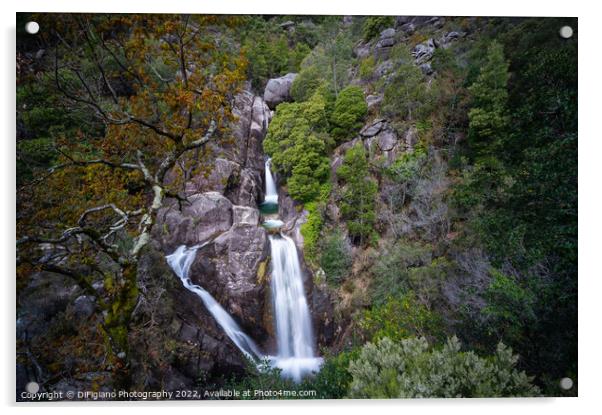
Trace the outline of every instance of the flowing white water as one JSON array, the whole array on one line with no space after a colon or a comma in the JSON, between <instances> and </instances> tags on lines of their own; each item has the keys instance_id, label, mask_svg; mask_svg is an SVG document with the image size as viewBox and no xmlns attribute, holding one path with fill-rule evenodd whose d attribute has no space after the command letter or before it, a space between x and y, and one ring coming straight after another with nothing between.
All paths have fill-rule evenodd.
<instances>
[{"instance_id":1,"label":"flowing white water","mask_svg":"<svg viewBox=\"0 0 602 415\"><path fill-rule=\"evenodd\" d=\"M278 357L273 361L275 365L281 369L283 375L298 381L306 374L319 370L322 359L314 356L313 337L311 318L304 291L302 274L296 246L292 239L283 235L270 236L272 267L272 274L271 283L275 317L278 348Z\"/></svg>"},{"instance_id":2,"label":"flowing white water","mask_svg":"<svg viewBox=\"0 0 602 415\"><path fill-rule=\"evenodd\" d=\"M275 181L271 172L271 158L268 158L265 163L265 180L266 192L264 201L267 203L271 203L275 204L278 203L278 196Z\"/></svg>"},{"instance_id":3,"label":"flowing white water","mask_svg":"<svg viewBox=\"0 0 602 415\"><path fill-rule=\"evenodd\" d=\"M256 363L267 359L271 365L280 369L283 376L291 378L297 382L305 375L319 370L324 359L314 356L311 318L304 293L300 266L294 242L290 238L283 236L271 237L273 265L272 284L276 319L278 348L278 356L271 356L262 354L255 343L238 325L234 320L208 292L191 281L189 275L190 268L196 257L197 251L207 243L188 248L184 245L180 246L170 255L166 256L166 260L186 288L198 296L226 334L245 356Z\"/></svg>"},{"instance_id":4,"label":"flowing white water","mask_svg":"<svg viewBox=\"0 0 602 415\"><path fill-rule=\"evenodd\" d=\"M202 301L208 310L213 316L226 334L233 342L249 359L253 360L264 357L252 339L245 333L242 330L232 318L210 294L200 286L192 283L189 277L189 270L196 256L197 250L204 245L198 245L188 248L183 245L177 248L175 252L167 256L166 259L171 268L181 280L185 288L196 294Z\"/></svg>"},{"instance_id":5,"label":"flowing white water","mask_svg":"<svg viewBox=\"0 0 602 415\"><path fill-rule=\"evenodd\" d=\"M298 383L304 375L320 370L323 359L315 356L311 317L304 290L302 273L296 246L292 239L283 235L270 235L272 271L271 282L278 350L277 356L263 355L249 336L245 334L233 319L215 300L208 292L201 287L192 283L189 277L190 268L196 256L197 250L208 243L191 247L181 246L173 253L166 257L168 263L181 280L184 286L199 297L224 331L245 356L256 362L267 359L271 366L279 368L283 376L291 378ZM278 196L274 179L271 173L271 158L265 162L265 180L266 184L265 203L277 205ZM267 228L280 228L284 224L280 219L270 218L262 224Z\"/></svg>"}]
</instances>

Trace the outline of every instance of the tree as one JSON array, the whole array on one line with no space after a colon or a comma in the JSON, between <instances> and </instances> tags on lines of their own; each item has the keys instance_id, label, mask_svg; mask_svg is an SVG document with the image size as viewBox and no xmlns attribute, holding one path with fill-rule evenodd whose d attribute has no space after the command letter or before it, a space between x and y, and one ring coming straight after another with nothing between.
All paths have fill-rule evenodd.
<instances>
[{"instance_id":1,"label":"tree","mask_svg":"<svg viewBox=\"0 0 602 415\"><path fill-rule=\"evenodd\" d=\"M294 82L291 91L292 96L297 100L304 100L311 96L314 91L322 84L326 84L328 89L333 93L336 98L340 92L349 82L349 72L353 59L353 45L347 32L340 30L340 24L334 24L327 27L322 35L323 39L305 58L302 63L298 81Z\"/></svg>"},{"instance_id":2,"label":"tree","mask_svg":"<svg viewBox=\"0 0 602 415\"><path fill-rule=\"evenodd\" d=\"M277 172L283 175L286 181L290 195L296 200L304 202L310 202L318 196L321 184L329 177L329 166L326 149L331 145L329 136L324 132L328 128L327 103L322 91L318 90L308 101L301 103L286 103L280 104L263 144L265 150L272 158L272 164Z\"/></svg>"},{"instance_id":3,"label":"tree","mask_svg":"<svg viewBox=\"0 0 602 415\"><path fill-rule=\"evenodd\" d=\"M307 101L324 82L322 75L316 66L310 66L300 71L298 75L295 78L291 86L291 97L297 102Z\"/></svg>"},{"instance_id":4,"label":"tree","mask_svg":"<svg viewBox=\"0 0 602 415\"><path fill-rule=\"evenodd\" d=\"M356 86L348 86L342 90L336 99L330 119L332 126L331 133L333 137L340 139L354 136L362 128L362 122L367 113L367 106L362 89Z\"/></svg>"},{"instance_id":5,"label":"tree","mask_svg":"<svg viewBox=\"0 0 602 415\"><path fill-rule=\"evenodd\" d=\"M383 112L388 116L392 118L397 117L411 121L424 119L431 112L435 98L435 92L434 88L426 83L424 77L420 68L413 64L413 60L409 52L405 46L399 46L394 49L393 58L399 62L393 75L385 87L383 101Z\"/></svg>"},{"instance_id":6,"label":"tree","mask_svg":"<svg viewBox=\"0 0 602 415\"><path fill-rule=\"evenodd\" d=\"M92 136L94 129L56 138L55 149L60 156L50 169L35 169L33 177L18 189L17 254L17 274L23 278L37 271L57 273L73 278L85 293L95 298L98 313L103 316L102 330L108 341L112 366L117 369L116 382L126 387L129 360L128 325L140 293L137 286L138 259L149 241L158 212L168 199L187 202L182 194L185 172L203 167L208 144L223 134L232 118L230 103L243 78L245 63L236 50L216 46L214 27L221 27L225 32L236 23L236 18L210 16L116 15L65 14L61 16L40 16L42 26L48 28L42 36L49 52L54 84L68 108L93 114L102 124L102 134ZM104 289L96 289L93 281L104 280Z\"/></svg>"},{"instance_id":7,"label":"tree","mask_svg":"<svg viewBox=\"0 0 602 415\"><path fill-rule=\"evenodd\" d=\"M518 345L525 341L524 333L528 331L530 326L534 325L537 319L534 308L535 302L535 295L530 289L522 287L517 280L511 276L505 275L498 270L492 269L491 271L492 277L491 281L484 294L484 298L487 303L482 311L486 318L486 321L490 331L495 334L495 338L503 338L507 342Z\"/></svg>"},{"instance_id":8,"label":"tree","mask_svg":"<svg viewBox=\"0 0 602 415\"><path fill-rule=\"evenodd\" d=\"M333 284L338 284L347 277L347 273L350 271L352 263L351 247L347 239L340 230L335 230L325 235L320 242L320 255L319 260L320 266L324 271L327 281Z\"/></svg>"},{"instance_id":9,"label":"tree","mask_svg":"<svg viewBox=\"0 0 602 415\"><path fill-rule=\"evenodd\" d=\"M360 245L371 239L374 234L374 225L376 220L375 205L375 200L378 187L374 180L370 178L368 162L363 144L360 142L346 152L343 163L337 171L338 178L343 181L343 187L339 204L343 218L347 221L347 225L350 235L358 241Z\"/></svg>"},{"instance_id":10,"label":"tree","mask_svg":"<svg viewBox=\"0 0 602 415\"><path fill-rule=\"evenodd\" d=\"M497 149L508 124L507 108L508 94L508 81L509 77L508 64L505 60L502 45L495 41L489 46L485 63L477 79L469 88L473 101L472 107L469 112L469 142L471 147L481 153L490 153Z\"/></svg>"},{"instance_id":11,"label":"tree","mask_svg":"<svg viewBox=\"0 0 602 415\"><path fill-rule=\"evenodd\" d=\"M363 346L358 359L350 362L349 370L353 378L350 388L350 397L355 398L421 398L496 397L540 396L540 390L531 383L532 379L515 368L519 357L512 354L512 350L500 342L494 355L481 358L472 351L462 352L460 344L456 337L450 338L441 350L431 348L425 338L408 338L396 343L386 337L374 344L370 343Z\"/></svg>"}]
</instances>

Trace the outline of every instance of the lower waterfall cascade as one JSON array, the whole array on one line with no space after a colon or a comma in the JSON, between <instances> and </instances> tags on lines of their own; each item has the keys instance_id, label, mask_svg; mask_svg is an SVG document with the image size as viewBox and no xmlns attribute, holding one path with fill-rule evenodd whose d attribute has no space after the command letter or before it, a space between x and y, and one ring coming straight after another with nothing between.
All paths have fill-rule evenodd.
<instances>
[{"instance_id":1,"label":"lower waterfall cascade","mask_svg":"<svg viewBox=\"0 0 602 415\"><path fill-rule=\"evenodd\" d=\"M283 224L276 214L267 217L263 224L265 228L278 231L278 233L269 236L271 251L271 286L274 311L277 346L277 356L262 354L253 340L247 335L227 312L208 292L198 285L192 283L189 274L191 266L197 256L197 251L212 241L190 247L182 245L165 258L169 265L182 282L185 288L197 295L225 333L243 354L258 365L263 361L269 362L270 366L280 369L282 376L298 382L305 376L320 369L324 359L315 355L313 330L311 316L304 290L303 275L296 245L292 239L279 231ZM274 180L270 170L272 160L268 159L265 164L266 191L265 203L277 203L278 197Z\"/></svg>"},{"instance_id":2,"label":"lower waterfall cascade","mask_svg":"<svg viewBox=\"0 0 602 415\"><path fill-rule=\"evenodd\" d=\"M182 282L185 288L194 293L201 299L207 309L222 328L226 334L248 359L255 360L263 356L253 340L244 332L227 312L208 292L198 285L193 284L189 276L190 268L196 257L197 251L205 245L197 245L189 248L183 245L176 249L176 251L166 257L167 262Z\"/></svg>"},{"instance_id":3,"label":"lower waterfall cascade","mask_svg":"<svg viewBox=\"0 0 602 415\"><path fill-rule=\"evenodd\" d=\"M298 381L306 374L319 369L322 362L321 358L315 357L313 332L311 316L304 291L302 272L296 246L292 239L284 235L271 235L270 239L272 262L272 273L271 282L278 347L278 356L275 362L285 376L289 376Z\"/></svg>"}]
</instances>

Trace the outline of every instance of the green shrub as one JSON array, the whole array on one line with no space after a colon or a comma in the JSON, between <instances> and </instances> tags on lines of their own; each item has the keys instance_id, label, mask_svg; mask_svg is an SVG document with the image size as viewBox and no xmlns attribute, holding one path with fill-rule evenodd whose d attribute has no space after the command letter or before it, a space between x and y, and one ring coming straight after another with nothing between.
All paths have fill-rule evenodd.
<instances>
[{"instance_id":1,"label":"green shrub","mask_svg":"<svg viewBox=\"0 0 602 415\"><path fill-rule=\"evenodd\" d=\"M328 159L323 156L324 152L324 146L323 141L313 134L307 137L306 140L298 142L294 149L293 158L293 166L291 174L287 181L287 189L290 195L296 200L304 202L311 201L319 195L321 183L327 179L329 174L329 168Z\"/></svg>"},{"instance_id":2,"label":"green shrub","mask_svg":"<svg viewBox=\"0 0 602 415\"><path fill-rule=\"evenodd\" d=\"M393 26L395 21L393 16L371 16L366 18L363 27L363 37L365 41L368 41L379 35L381 31L385 29Z\"/></svg>"},{"instance_id":3,"label":"green shrub","mask_svg":"<svg viewBox=\"0 0 602 415\"><path fill-rule=\"evenodd\" d=\"M411 288L408 276L408 270L412 267L419 267L430 263L432 259L431 247L415 243L401 241L383 252L374 266L374 278L372 288L372 295L376 304L382 304L391 296L396 296L406 294Z\"/></svg>"},{"instance_id":4,"label":"green shrub","mask_svg":"<svg viewBox=\"0 0 602 415\"><path fill-rule=\"evenodd\" d=\"M338 168L337 175L344 183L339 203L343 219L347 220L346 221L350 236L356 240L360 245L372 241L375 234L374 224L376 220L375 203L378 187L376 183L370 176L368 161L362 141L346 152L342 165Z\"/></svg>"},{"instance_id":5,"label":"green shrub","mask_svg":"<svg viewBox=\"0 0 602 415\"><path fill-rule=\"evenodd\" d=\"M427 155L426 151L423 147L417 146L414 150L415 151L402 153L395 161L393 164L384 169L384 175L397 183L408 182L414 180L427 159Z\"/></svg>"},{"instance_id":6,"label":"green shrub","mask_svg":"<svg viewBox=\"0 0 602 415\"><path fill-rule=\"evenodd\" d=\"M344 30L337 30L334 26L327 29L323 35L323 39L307 56L302 63L302 72L307 69L312 68L313 74L307 78L312 79L316 77L325 82L329 89L336 94L349 84L350 78L350 69L354 62L353 53L353 42L350 37L348 32ZM311 96L311 92L305 94L306 97Z\"/></svg>"},{"instance_id":7,"label":"green shrub","mask_svg":"<svg viewBox=\"0 0 602 415\"><path fill-rule=\"evenodd\" d=\"M338 284L347 276L352 264L351 248L348 243L347 240L340 230L336 230L322 237L319 244L320 250L320 257L319 262L320 266L324 271L328 282L334 285Z\"/></svg>"},{"instance_id":8,"label":"green shrub","mask_svg":"<svg viewBox=\"0 0 602 415\"><path fill-rule=\"evenodd\" d=\"M304 43L298 43L289 53L289 58L288 66L290 71L297 73L301 70L301 64L303 60L311 51L310 47Z\"/></svg>"},{"instance_id":9,"label":"green shrub","mask_svg":"<svg viewBox=\"0 0 602 415\"><path fill-rule=\"evenodd\" d=\"M415 65L408 50L405 47L396 49L396 58L399 62L392 77L385 85L383 101L383 111L387 117L411 120L420 120L427 117L433 109L436 99L437 91L433 83L430 87L426 82L420 68Z\"/></svg>"},{"instance_id":10,"label":"green shrub","mask_svg":"<svg viewBox=\"0 0 602 415\"><path fill-rule=\"evenodd\" d=\"M272 395L255 395L255 391L292 391L307 390L308 385L303 383L297 384L293 380L281 377L281 369L271 367L268 361L264 360L257 368L254 364L248 362L244 376L233 377L226 382L226 388L230 390L237 391L239 396L235 397L225 398L226 399L258 400L283 399L294 399L293 396L280 395L276 394ZM250 395L246 395L245 391L250 391ZM311 395L306 398L312 398Z\"/></svg>"},{"instance_id":11,"label":"green shrub","mask_svg":"<svg viewBox=\"0 0 602 415\"><path fill-rule=\"evenodd\" d=\"M509 121L507 114L508 91L507 87L509 78L508 64L505 60L502 45L494 41L488 49L487 60L475 82L470 86L469 90L473 99L473 105L469 112L469 143L473 149L485 154L494 152L498 148Z\"/></svg>"},{"instance_id":12,"label":"green shrub","mask_svg":"<svg viewBox=\"0 0 602 415\"><path fill-rule=\"evenodd\" d=\"M327 102L321 91L317 91L308 101L301 103L286 103L280 104L263 144L265 152L272 157L272 164L275 170L283 175L287 184L289 194L296 200L303 202L309 202L315 199L319 194L321 184L325 182L330 174L329 161L326 156L328 148L332 145L329 136L319 131L328 128Z\"/></svg>"},{"instance_id":13,"label":"green shrub","mask_svg":"<svg viewBox=\"0 0 602 415\"><path fill-rule=\"evenodd\" d=\"M523 333L532 324L534 324L537 318L534 308L536 299L534 294L529 288L522 287L514 277L508 276L495 269L491 269L492 279L484 294L484 297L487 303L482 312L486 319L488 327L489 334L493 334L498 338L503 338L511 344L519 344L522 340Z\"/></svg>"},{"instance_id":14,"label":"green shrub","mask_svg":"<svg viewBox=\"0 0 602 415\"><path fill-rule=\"evenodd\" d=\"M17 156L18 160L27 163L34 163L42 165L46 165L55 158L58 154L55 149L53 140L49 138L34 138L36 139L20 140L17 144Z\"/></svg>"},{"instance_id":15,"label":"green shrub","mask_svg":"<svg viewBox=\"0 0 602 415\"><path fill-rule=\"evenodd\" d=\"M363 337L373 342L387 337L395 342L414 336L425 337L437 340L442 339L443 328L441 318L418 301L414 293L410 291L409 293L401 296L390 296L383 304L374 306L361 314L358 324L362 331Z\"/></svg>"},{"instance_id":16,"label":"green shrub","mask_svg":"<svg viewBox=\"0 0 602 415\"><path fill-rule=\"evenodd\" d=\"M304 239L304 250L305 258L311 263L316 263L318 256L318 241L319 241L323 225L323 212L330 195L331 187L329 183L323 183L320 188L319 197L314 201L305 204L305 208L308 212L307 221L301 225L300 231Z\"/></svg>"},{"instance_id":17,"label":"green shrub","mask_svg":"<svg viewBox=\"0 0 602 415\"><path fill-rule=\"evenodd\" d=\"M352 379L349 369L350 362L358 358L360 350L359 348L355 348L349 351L345 351L333 356L325 356L324 363L322 367L315 377L307 379L304 383L308 388L316 390L318 394L317 398L326 399L339 399L347 396Z\"/></svg>"},{"instance_id":18,"label":"green shrub","mask_svg":"<svg viewBox=\"0 0 602 415\"><path fill-rule=\"evenodd\" d=\"M494 355L481 358L472 351L462 352L459 341L454 336L440 349L431 348L425 338L410 338L395 342L385 337L376 343L368 343L363 347L357 360L351 361L349 370L353 378L350 388L350 398L404 398L499 397L540 396L540 390L531 383L532 379L523 372L518 371L516 367L518 356L512 354L512 350L500 342Z\"/></svg>"},{"instance_id":19,"label":"green shrub","mask_svg":"<svg viewBox=\"0 0 602 415\"><path fill-rule=\"evenodd\" d=\"M371 54L369 57L365 58L360 62L359 73L361 79L365 80L369 79L373 76L375 68L375 60L374 58Z\"/></svg>"},{"instance_id":20,"label":"green shrub","mask_svg":"<svg viewBox=\"0 0 602 415\"><path fill-rule=\"evenodd\" d=\"M341 91L336 99L330 119L332 126L331 133L333 137L339 139L348 137L352 137L361 129L363 120L367 113L367 106L362 89L356 86L348 86Z\"/></svg>"},{"instance_id":21,"label":"green shrub","mask_svg":"<svg viewBox=\"0 0 602 415\"><path fill-rule=\"evenodd\" d=\"M301 62L310 51L309 46L302 42L295 42L294 47L289 46L289 41L285 35L277 32L270 32L269 28L261 27L249 31L245 38L243 51L248 60L247 75L254 88L258 89L262 89L269 78L280 76L288 72L298 72Z\"/></svg>"},{"instance_id":22,"label":"green shrub","mask_svg":"<svg viewBox=\"0 0 602 415\"><path fill-rule=\"evenodd\" d=\"M321 73L316 66L309 66L309 67L302 69L295 78L291 86L291 97L297 102L302 102L307 100L316 92L319 87L325 83Z\"/></svg>"}]
</instances>

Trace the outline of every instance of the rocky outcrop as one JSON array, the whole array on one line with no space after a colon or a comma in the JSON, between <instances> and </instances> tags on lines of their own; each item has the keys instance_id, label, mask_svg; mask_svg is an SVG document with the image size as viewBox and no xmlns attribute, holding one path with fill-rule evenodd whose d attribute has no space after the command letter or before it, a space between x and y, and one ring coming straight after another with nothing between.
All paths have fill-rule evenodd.
<instances>
[{"instance_id":1,"label":"rocky outcrop","mask_svg":"<svg viewBox=\"0 0 602 415\"><path fill-rule=\"evenodd\" d=\"M395 37L396 31L394 28L387 28L381 32L379 39L375 46L375 53L377 58L388 57L389 54L392 47L395 45L396 41Z\"/></svg>"},{"instance_id":2,"label":"rocky outcrop","mask_svg":"<svg viewBox=\"0 0 602 415\"><path fill-rule=\"evenodd\" d=\"M216 151L220 157L230 160L239 164L241 168L250 168L262 171L264 162L262 146L262 141L265 136L271 116L270 110L262 98L255 95L249 91L244 91L236 95L233 107L232 112L236 119L235 123L232 127L232 135L231 139L221 143L219 147Z\"/></svg>"},{"instance_id":3,"label":"rocky outcrop","mask_svg":"<svg viewBox=\"0 0 602 415\"><path fill-rule=\"evenodd\" d=\"M378 134L382 129L386 127L386 120L381 118L374 120L368 124L365 125L360 131L360 136L367 138L372 137Z\"/></svg>"},{"instance_id":4,"label":"rocky outcrop","mask_svg":"<svg viewBox=\"0 0 602 415\"><path fill-rule=\"evenodd\" d=\"M211 167L211 171L209 175L200 174L193 177L185 184L185 191L186 195L192 195L209 191L215 191L224 194L226 190L235 185L239 178L241 167L239 163L220 157L214 160Z\"/></svg>"},{"instance_id":5,"label":"rocky outcrop","mask_svg":"<svg viewBox=\"0 0 602 415\"><path fill-rule=\"evenodd\" d=\"M188 196L188 200L180 203L174 202L169 206L159 211L155 235L161 241L165 253L170 253L182 244L192 246L208 240L228 230L232 225L232 203L225 197L216 191Z\"/></svg>"},{"instance_id":6,"label":"rocky outcrop","mask_svg":"<svg viewBox=\"0 0 602 415\"><path fill-rule=\"evenodd\" d=\"M383 94L371 94L367 96L366 97L366 102L368 109L368 111L372 113L376 111L378 109L382 102L384 97Z\"/></svg>"},{"instance_id":7,"label":"rocky outcrop","mask_svg":"<svg viewBox=\"0 0 602 415\"><path fill-rule=\"evenodd\" d=\"M453 31L447 33L440 38L438 42L441 47L444 48L448 48L451 44L452 43L465 36L465 33L461 32Z\"/></svg>"},{"instance_id":8,"label":"rocky outcrop","mask_svg":"<svg viewBox=\"0 0 602 415\"><path fill-rule=\"evenodd\" d=\"M364 140L365 147L371 158L382 158L386 165L393 163L400 152L405 151L405 146L400 142L396 133L392 128L385 126L378 134Z\"/></svg>"},{"instance_id":9,"label":"rocky outcrop","mask_svg":"<svg viewBox=\"0 0 602 415\"><path fill-rule=\"evenodd\" d=\"M193 387L199 377L204 377L208 380L243 372L246 364L245 359L202 303L199 298L182 286L163 259L164 255L157 243L153 243L144 253L139 262L139 285L141 289L141 301L134 314L133 319L138 328L130 333L130 342L132 350L132 379L134 386L141 390L179 390ZM210 264L199 251L198 259Z\"/></svg>"},{"instance_id":10,"label":"rocky outcrop","mask_svg":"<svg viewBox=\"0 0 602 415\"><path fill-rule=\"evenodd\" d=\"M270 109L275 109L278 104L292 100L291 99L290 90L293 82L297 74L295 73L289 73L282 77L270 79L266 86L263 99Z\"/></svg>"},{"instance_id":11,"label":"rocky outcrop","mask_svg":"<svg viewBox=\"0 0 602 415\"><path fill-rule=\"evenodd\" d=\"M414 56L416 64L419 65L424 63L430 60L434 53L437 46L435 40L431 38L426 41L415 46L412 51L412 55Z\"/></svg>"},{"instance_id":12,"label":"rocky outcrop","mask_svg":"<svg viewBox=\"0 0 602 415\"><path fill-rule=\"evenodd\" d=\"M235 96L232 112L236 120L229 131L231 135L221 140L212 143L210 161L202 160L204 167L197 172L194 171L200 161L198 154L193 153L189 155L184 165L190 166L184 176L183 193L187 196L208 192L217 192L223 195L233 203L253 207L257 207L257 201L262 199L263 193L262 181L264 166L264 157L262 145L271 117L271 111L261 97L256 96L248 91L243 91ZM177 177L182 175L182 169L179 165L169 175L170 181L176 181Z\"/></svg>"},{"instance_id":13,"label":"rocky outcrop","mask_svg":"<svg viewBox=\"0 0 602 415\"><path fill-rule=\"evenodd\" d=\"M264 301L265 282L258 277L260 268L266 266L269 250L269 244L266 231L257 225L259 213L256 209L238 206L234 208L236 221L230 229L217 237L213 242L199 250L190 272L192 281L206 289L252 336L259 343L266 340L269 327L264 327L263 317L266 308L271 306Z\"/></svg>"},{"instance_id":14,"label":"rocky outcrop","mask_svg":"<svg viewBox=\"0 0 602 415\"><path fill-rule=\"evenodd\" d=\"M416 30L425 26L429 25L437 29L442 27L445 23L445 19L441 17L433 16L397 16L395 20L395 27L407 35L413 34Z\"/></svg>"}]
</instances>

